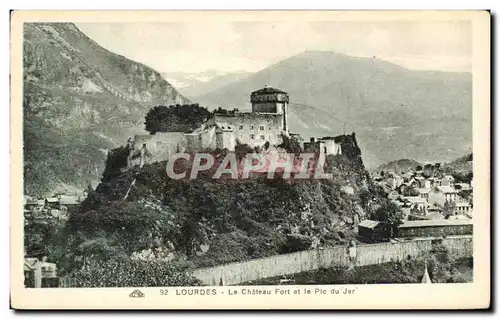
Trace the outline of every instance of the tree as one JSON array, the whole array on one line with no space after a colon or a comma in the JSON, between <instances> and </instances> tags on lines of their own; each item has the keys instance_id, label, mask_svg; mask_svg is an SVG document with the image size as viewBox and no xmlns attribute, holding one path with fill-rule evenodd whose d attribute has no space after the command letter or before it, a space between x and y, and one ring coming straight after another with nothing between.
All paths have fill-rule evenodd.
<instances>
[{"instance_id":1,"label":"tree","mask_svg":"<svg viewBox=\"0 0 500 319\"><path fill-rule=\"evenodd\" d=\"M416 170L418 171L422 171L422 166L421 165L417 165Z\"/></svg>"},{"instance_id":2,"label":"tree","mask_svg":"<svg viewBox=\"0 0 500 319\"><path fill-rule=\"evenodd\" d=\"M295 154L299 154L299 153L303 152L302 146L301 145L299 141L295 137L291 137L282 134L282 142L278 147L285 149L287 152Z\"/></svg>"},{"instance_id":3,"label":"tree","mask_svg":"<svg viewBox=\"0 0 500 319\"><path fill-rule=\"evenodd\" d=\"M123 146L119 147L111 150L108 154L105 165L105 169L103 173L102 180L103 181L107 180L113 176L119 175L121 168L127 167L127 158L129 154L129 150Z\"/></svg>"},{"instance_id":4,"label":"tree","mask_svg":"<svg viewBox=\"0 0 500 319\"><path fill-rule=\"evenodd\" d=\"M187 104L183 105L175 104L177 105L163 106L156 106L149 110L145 118L145 129L152 134L159 132L181 132L188 133L199 127L211 114L205 107L200 107L199 104Z\"/></svg>"},{"instance_id":5,"label":"tree","mask_svg":"<svg viewBox=\"0 0 500 319\"><path fill-rule=\"evenodd\" d=\"M373 197L373 194L366 188L361 188L359 192L359 196L360 202L362 208L367 209L370 205L370 203Z\"/></svg>"},{"instance_id":6,"label":"tree","mask_svg":"<svg viewBox=\"0 0 500 319\"><path fill-rule=\"evenodd\" d=\"M442 209L443 216L447 219L456 213L454 213L456 205L455 202L446 201L443 206Z\"/></svg>"},{"instance_id":7,"label":"tree","mask_svg":"<svg viewBox=\"0 0 500 319\"><path fill-rule=\"evenodd\" d=\"M385 201L375 212L375 219L384 223L390 228L391 238L394 234L394 231L397 226L403 223L404 216L402 211L400 207L391 201Z\"/></svg>"},{"instance_id":8,"label":"tree","mask_svg":"<svg viewBox=\"0 0 500 319\"><path fill-rule=\"evenodd\" d=\"M409 186L405 187L404 186L403 192L403 196L408 196L412 197L419 196L419 192L413 187Z\"/></svg>"}]
</instances>

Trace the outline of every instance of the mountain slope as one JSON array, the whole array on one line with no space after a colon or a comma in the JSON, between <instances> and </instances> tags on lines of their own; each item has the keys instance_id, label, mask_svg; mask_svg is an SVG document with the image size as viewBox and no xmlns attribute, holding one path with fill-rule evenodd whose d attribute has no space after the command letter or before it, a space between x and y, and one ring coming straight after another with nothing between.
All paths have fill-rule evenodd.
<instances>
[{"instance_id":1,"label":"mountain slope","mask_svg":"<svg viewBox=\"0 0 500 319\"><path fill-rule=\"evenodd\" d=\"M464 174L473 172L473 154L471 153L456 159L453 161L449 163L444 164L443 167L444 170Z\"/></svg>"},{"instance_id":2,"label":"mountain slope","mask_svg":"<svg viewBox=\"0 0 500 319\"><path fill-rule=\"evenodd\" d=\"M223 73L210 70L199 73L186 73L182 72L164 73L161 75L187 97L193 97L208 93L219 89L229 84L243 79L250 75L250 73L243 71L239 71L228 73Z\"/></svg>"},{"instance_id":3,"label":"mountain slope","mask_svg":"<svg viewBox=\"0 0 500 319\"><path fill-rule=\"evenodd\" d=\"M394 173L406 172L411 169L415 171L417 166L423 166L422 164L414 160L410 159L399 159L401 160L392 161L388 163L382 165L378 167L375 171L379 172L383 171L386 172L396 172Z\"/></svg>"},{"instance_id":4,"label":"mountain slope","mask_svg":"<svg viewBox=\"0 0 500 319\"><path fill-rule=\"evenodd\" d=\"M412 71L390 63L373 58L358 58L332 52L313 52L303 53L280 62L237 82L228 85L218 90L193 98L195 101L213 108L218 107L249 109L249 92L267 85L280 88L290 94L290 125L291 129L307 138L313 135L329 135L355 131L364 154L366 166L375 167L386 162L400 158L414 158L419 161L442 161L451 160L461 155L472 144L472 74L466 73L424 71Z\"/></svg>"},{"instance_id":5,"label":"mountain slope","mask_svg":"<svg viewBox=\"0 0 500 319\"><path fill-rule=\"evenodd\" d=\"M188 101L155 71L145 65L132 61L108 51L86 36L71 23L29 23L24 25L24 52L23 56L24 78L24 159L25 163L24 178L25 192L35 195L45 195L59 191L74 191L98 180L104 165L107 150L125 142L128 136L144 131L143 119L148 109L157 104L183 103Z\"/></svg>"}]
</instances>

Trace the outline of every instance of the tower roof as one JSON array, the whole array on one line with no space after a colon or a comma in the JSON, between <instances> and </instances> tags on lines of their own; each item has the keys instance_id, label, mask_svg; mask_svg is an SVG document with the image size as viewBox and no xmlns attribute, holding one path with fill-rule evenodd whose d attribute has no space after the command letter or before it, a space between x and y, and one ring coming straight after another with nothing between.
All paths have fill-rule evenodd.
<instances>
[{"instance_id":1,"label":"tower roof","mask_svg":"<svg viewBox=\"0 0 500 319\"><path fill-rule=\"evenodd\" d=\"M425 264L424 273L424 275L423 275L421 283L426 284L431 284L432 282L428 273L427 264Z\"/></svg>"},{"instance_id":2,"label":"tower roof","mask_svg":"<svg viewBox=\"0 0 500 319\"><path fill-rule=\"evenodd\" d=\"M276 93L287 94L287 93L278 89L271 87L264 87L264 88L254 91L250 94L253 96L253 95L270 94Z\"/></svg>"}]
</instances>

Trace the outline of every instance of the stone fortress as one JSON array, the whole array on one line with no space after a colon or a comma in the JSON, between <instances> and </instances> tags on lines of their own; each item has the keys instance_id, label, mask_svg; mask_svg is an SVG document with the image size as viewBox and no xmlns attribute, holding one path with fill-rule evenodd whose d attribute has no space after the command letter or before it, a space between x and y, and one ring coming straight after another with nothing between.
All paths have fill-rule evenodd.
<instances>
[{"instance_id":1,"label":"stone fortress","mask_svg":"<svg viewBox=\"0 0 500 319\"><path fill-rule=\"evenodd\" d=\"M135 135L134 142L136 149L147 149L148 159L142 158L140 163L153 162L165 160L175 153L200 151L208 149L226 149L233 152L237 144L247 144L252 147L261 147L268 142L270 146L275 147L282 143L283 136L290 136L288 120L289 94L280 90L269 86L250 93L251 112L228 111L227 113L215 113L198 128L191 133L173 132L158 132L152 135ZM304 144L304 148L311 152L320 152L328 155L341 153L340 143L333 138L327 138L320 139L312 138L310 142Z\"/></svg>"}]
</instances>

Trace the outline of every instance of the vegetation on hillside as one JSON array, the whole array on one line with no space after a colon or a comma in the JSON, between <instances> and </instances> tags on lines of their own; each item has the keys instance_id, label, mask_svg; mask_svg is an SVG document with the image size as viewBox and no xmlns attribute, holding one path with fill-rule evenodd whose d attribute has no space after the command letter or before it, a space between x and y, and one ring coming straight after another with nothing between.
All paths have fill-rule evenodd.
<instances>
[{"instance_id":1,"label":"vegetation on hillside","mask_svg":"<svg viewBox=\"0 0 500 319\"><path fill-rule=\"evenodd\" d=\"M147 112L145 119L145 128L150 134L154 134L157 132L180 132L189 133L200 126L208 118L211 113L204 107L200 107L199 104L183 104L185 105L175 104L177 105L164 106L160 105L152 108Z\"/></svg>"},{"instance_id":2,"label":"vegetation on hillside","mask_svg":"<svg viewBox=\"0 0 500 319\"><path fill-rule=\"evenodd\" d=\"M348 169L350 160L345 155L328 157L329 170L333 175L333 180L287 180L277 176L273 180L257 175L245 180L237 180L226 178L212 179L215 168L201 172L196 180L185 179L175 180L168 178L165 170L166 162L147 164L141 169L137 168L122 170L126 166L124 148L118 148L109 153L101 183L84 201L79 211L71 215L63 232L66 237L62 244L69 253L63 256L52 256L68 274L82 266L82 260L105 261L157 249L165 250L172 260L186 260L191 267L202 267L269 256L312 248L318 245L331 246L355 240L355 222L365 218L367 204L359 196L363 194L372 201L370 186L366 171L355 165ZM239 156L258 151L244 145L238 145ZM216 149L213 153L218 165L226 151ZM184 169L190 170L190 162L181 160L177 163Z\"/></svg>"},{"instance_id":3,"label":"vegetation on hillside","mask_svg":"<svg viewBox=\"0 0 500 319\"><path fill-rule=\"evenodd\" d=\"M91 260L83 267L71 273L69 277L72 279L72 286L80 288L107 287L155 287L190 286L199 286L201 283L196 278L186 275L183 268L168 262L152 261L132 260L128 258L114 258L105 261L99 260Z\"/></svg>"},{"instance_id":4,"label":"vegetation on hillside","mask_svg":"<svg viewBox=\"0 0 500 319\"><path fill-rule=\"evenodd\" d=\"M418 170L418 168L422 169L422 164L412 159L399 159L382 165L378 167L375 171L380 172L380 171L389 172L393 172L399 174L402 172L405 172L411 169L414 170Z\"/></svg>"},{"instance_id":5,"label":"vegetation on hillside","mask_svg":"<svg viewBox=\"0 0 500 319\"><path fill-rule=\"evenodd\" d=\"M23 30L23 126L24 188L25 194L32 196L52 196L54 192L76 193L90 183L98 181L106 158L106 151L122 144L127 137L143 132L142 119L152 103L188 103L187 99L182 96L155 71L146 66L110 52L101 47L78 30L76 26L70 23L25 23Z\"/></svg>"}]
</instances>

